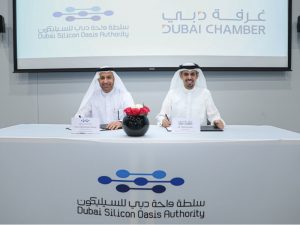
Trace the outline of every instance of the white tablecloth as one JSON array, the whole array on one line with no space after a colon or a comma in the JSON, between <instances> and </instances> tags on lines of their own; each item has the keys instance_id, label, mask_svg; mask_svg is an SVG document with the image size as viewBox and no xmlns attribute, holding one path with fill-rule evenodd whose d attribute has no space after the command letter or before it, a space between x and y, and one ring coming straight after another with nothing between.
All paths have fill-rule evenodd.
<instances>
[{"instance_id":1,"label":"white tablecloth","mask_svg":"<svg viewBox=\"0 0 300 225\"><path fill-rule=\"evenodd\" d=\"M67 125L25 124L0 129L0 223L60 223L107 223L169 223L194 223L211 223L286 224L300 223L300 134L269 126L227 126L224 132L203 132L195 134L179 134L171 133L160 127L152 126L144 137L127 137L123 130L113 131L102 131L97 134L72 134ZM154 171L163 171L166 177L160 178L154 177ZM120 177L118 171L128 171L129 177ZM170 182L176 178L183 179L184 183L177 184ZM155 192L157 186L162 193ZM109 181L106 185L104 181Z\"/></svg>"},{"instance_id":2,"label":"white tablecloth","mask_svg":"<svg viewBox=\"0 0 300 225\"><path fill-rule=\"evenodd\" d=\"M270 126L258 126L236 125L227 126L223 132L205 132L181 134L169 132L164 128L153 125L151 125L145 136L139 137L128 137L123 130L109 131L100 131L99 134L73 134L67 129L71 126L62 124L22 124L2 129L0 129L0 138L17 138L44 139L42 138L51 139L80 140L103 142L136 143L191 143L210 142L255 141L278 140L300 140L300 134L286 130Z\"/></svg>"}]
</instances>

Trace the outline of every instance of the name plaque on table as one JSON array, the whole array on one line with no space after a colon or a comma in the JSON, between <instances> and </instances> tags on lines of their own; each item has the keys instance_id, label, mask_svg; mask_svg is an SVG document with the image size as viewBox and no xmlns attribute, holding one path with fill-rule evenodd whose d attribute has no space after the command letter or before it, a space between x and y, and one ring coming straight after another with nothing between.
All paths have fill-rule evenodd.
<instances>
[{"instance_id":1,"label":"name plaque on table","mask_svg":"<svg viewBox=\"0 0 300 225\"><path fill-rule=\"evenodd\" d=\"M97 118L72 118L71 121L71 133L74 134L92 134L99 133L99 119Z\"/></svg>"},{"instance_id":2,"label":"name plaque on table","mask_svg":"<svg viewBox=\"0 0 300 225\"><path fill-rule=\"evenodd\" d=\"M182 118L173 118L172 123L172 127L171 125L172 132L179 133L194 133L202 131L198 128L200 128L200 124L198 121L198 120Z\"/></svg>"}]
</instances>

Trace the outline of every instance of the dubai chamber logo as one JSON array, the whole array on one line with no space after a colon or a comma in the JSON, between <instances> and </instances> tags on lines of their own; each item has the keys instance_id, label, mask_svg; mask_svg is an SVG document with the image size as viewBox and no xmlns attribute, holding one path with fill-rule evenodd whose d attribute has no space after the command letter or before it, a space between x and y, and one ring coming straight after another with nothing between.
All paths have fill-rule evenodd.
<instances>
[{"instance_id":1,"label":"dubai chamber logo","mask_svg":"<svg viewBox=\"0 0 300 225\"><path fill-rule=\"evenodd\" d=\"M62 12L59 11L52 14L55 17L64 17L66 21L71 22L76 20L80 20L84 19L88 20L97 21L101 20L103 16L111 16L115 13L114 12L110 10L102 11L102 9L100 7L96 6L94 6L90 8L80 9L82 8L77 8L70 6L69 6Z\"/></svg>"},{"instance_id":2,"label":"dubai chamber logo","mask_svg":"<svg viewBox=\"0 0 300 225\"><path fill-rule=\"evenodd\" d=\"M165 180L167 173L162 170L157 170L152 173L142 173L130 172L124 169L121 169L116 171L117 178L114 179L108 176L101 176L97 179L100 184L107 185L113 183L117 184L115 187L117 191L123 193L127 192L131 190L136 191L152 191L155 193L162 193L166 191L168 185L179 186L184 185L184 179L180 177L173 177L175 178ZM134 177L131 180L130 177Z\"/></svg>"}]
</instances>

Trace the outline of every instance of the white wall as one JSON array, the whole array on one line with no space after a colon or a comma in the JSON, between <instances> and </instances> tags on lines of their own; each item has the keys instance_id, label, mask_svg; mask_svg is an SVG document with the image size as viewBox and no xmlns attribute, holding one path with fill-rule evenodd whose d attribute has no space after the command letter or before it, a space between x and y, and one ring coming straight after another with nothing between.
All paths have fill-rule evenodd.
<instances>
[{"instance_id":1,"label":"white wall","mask_svg":"<svg viewBox=\"0 0 300 225\"><path fill-rule=\"evenodd\" d=\"M212 93L215 102L227 124L242 124L271 125L295 131L300 132L300 92L300 33L296 33L296 21L300 11L300 0L293 0L292 64L293 71L289 72L205 72L209 88ZM0 14L5 17L8 32L0 38L0 74L1 78L0 85L0 127L23 123L69 123L70 118L76 111L94 73L49 73L17 74L13 73L12 8L12 0L0 0ZM173 72L118 72L137 103L145 103L151 107L150 119L151 123L155 122L154 118L160 109L161 103L168 89Z\"/></svg>"}]
</instances>

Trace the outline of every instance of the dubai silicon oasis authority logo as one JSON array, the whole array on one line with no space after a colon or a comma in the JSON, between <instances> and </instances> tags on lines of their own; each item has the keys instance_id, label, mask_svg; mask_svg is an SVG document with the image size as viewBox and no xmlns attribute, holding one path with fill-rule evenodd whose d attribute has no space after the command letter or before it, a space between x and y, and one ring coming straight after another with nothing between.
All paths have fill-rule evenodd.
<instances>
[{"instance_id":1,"label":"dubai silicon oasis authority logo","mask_svg":"<svg viewBox=\"0 0 300 225\"><path fill-rule=\"evenodd\" d=\"M97 181L101 184L106 185L114 183L118 184L114 187L118 192L125 193L131 190L134 191L152 191L155 193L162 193L166 191L168 185L176 186L180 186L184 184L184 179L180 177L174 177L171 179L164 179L167 175L166 171L161 170L157 170L151 173L135 172L130 172L124 169L120 169L115 172L116 178L112 178L108 176L100 176Z\"/></svg>"},{"instance_id":2,"label":"dubai silicon oasis authority logo","mask_svg":"<svg viewBox=\"0 0 300 225\"><path fill-rule=\"evenodd\" d=\"M102 10L99 6L95 6L88 8L77 8L72 6L68 6L63 12L58 11L53 13L53 17L61 17L65 18L66 21L71 22L77 20L87 19L88 20L97 21L101 20L103 16L111 16L115 13L111 10L107 10L103 11Z\"/></svg>"}]
</instances>

